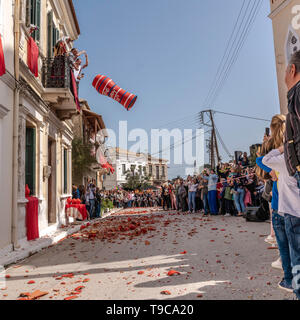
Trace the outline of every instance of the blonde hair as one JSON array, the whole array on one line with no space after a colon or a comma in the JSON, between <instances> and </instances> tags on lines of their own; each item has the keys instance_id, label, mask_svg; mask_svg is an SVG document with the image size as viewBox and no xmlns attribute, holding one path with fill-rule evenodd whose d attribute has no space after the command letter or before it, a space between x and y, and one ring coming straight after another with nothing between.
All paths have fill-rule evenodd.
<instances>
[{"instance_id":1,"label":"blonde hair","mask_svg":"<svg viewBox=\"0 0 300 320\"><path fill-rule=\"evenodd\" d=\"M271 148L272 146L272 149L276 149L280 147L283 144L284 140L284 136L286 127L285 125L286 117L283 115L275 115L272 119L270 127L271 131L271 137L269 141L270 145Z\"/></svg>"},{"instance_id":2,"label":"blonde hair","mask_svg":"<svg viewBox=\"0 0 300 320\"><path fill-rule=\"evenodd\" d=\"M261 148L259 148L258 153L262 156L263 156L270 152L271 150L279 148L284 142L285 126L285 122L286 118L284 115L280 115L278 114L273 117L271 121L270 127L271 131L271 136L269 140L263 143ZM271 176L263 170L260 167L256 166L256 175L260 178L266 180L271 178Z\"/></svg>"}]
</instances>

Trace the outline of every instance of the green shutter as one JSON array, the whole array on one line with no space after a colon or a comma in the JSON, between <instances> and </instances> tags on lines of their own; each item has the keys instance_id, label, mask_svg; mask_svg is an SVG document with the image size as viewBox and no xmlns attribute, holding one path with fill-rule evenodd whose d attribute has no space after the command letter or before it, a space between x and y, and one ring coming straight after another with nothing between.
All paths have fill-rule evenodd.
<instances>
[{"instance_id":1,"label":"green shutter","mask_svg":"<svg viewBox=\"0 0 300 320\"><path fill-rule=\"evenodd\" d=\"M35 14L36 12L36 0L29 0L31 1L30 4L30 24L34 24L35 26L36 18Z\"/></svg>"},{"instance_id":2,"label":"green shutter","mask_svg":"<svg viewBox=\"0 0 300 320\"><path fill-rule=\"evenodd\" d=\"M30 15L30 24L32 24L36 26L37 28L37 30L32 33L32 37L37 41L39 42L40 41L40 37L41 19L41 0L31 0L30 5L30 10L31 14Z\"/></svg>"},{"instance_id":3,"label":"green shutter","mask_svg":"<svg viewBox=\"0 0 300 320\"><path fill-rule=\"evenodd\" d=\"M31 6L32 0L26 0L26 26L29 27L31 23Z\"/></svg>"},{"instance_id":4,"label":"green shutter","mask_svg":"<svg viewBox=\"0 0 300 320\"><path fill-rule=\"evenodd\" d=\"M53 13L51 10L48 14L47 20L48 26L48 57L52 57L53 55L53 44L52 40L53 26Z\"/></svg>"},{"instance_id":5,"label":"green shutter","mask_svg":"<svg viewBox=\"0 0 300 320\"><path fill-rule=\"evenodd\" d=\"M40 35L41 31L40 33L41 25L41 0L36 0L36 25L38 29L36 31L36 39L39 43L40 39Z\"/></svg>"},{"instance_id":6,"label":"green shutter","mask_svg":"<svg viewBox=\"0 0 300 320\"><path fill-rule=\"evenodd\" d=\"M26 141L25 162L25 184L28 184L30 191L31 189L31 194L35 194L35 188L36 166L36 132L34 128L26 128Z\"/></svg>"},{"instance_id":7,"label":"green shutter","mask_svg":"<svg viewBox=\"0 0 300 320\"><path fill-rule=\"evenodd\" d=\"M68 168L67 149L64 149L64 193L66 194L68 190Z\"/></svg>"}]
</instances>

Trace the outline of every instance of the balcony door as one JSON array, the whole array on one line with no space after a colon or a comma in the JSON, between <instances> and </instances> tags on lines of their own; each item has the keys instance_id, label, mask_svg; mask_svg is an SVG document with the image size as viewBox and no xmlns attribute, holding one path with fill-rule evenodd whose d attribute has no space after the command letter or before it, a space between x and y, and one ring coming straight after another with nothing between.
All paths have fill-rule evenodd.
<instances>
[{"instance_id":1,"label":"balcony door","mask_svg":"<svg viewBox=\"0 0 300 320\"><path fill-rule=\"evenodd\" d=\"M48 140L48 164L51 168L51 173L48 179L48 224L52 224L56 223L56 142L50 138Z\"/></svg>"}]
</instances>

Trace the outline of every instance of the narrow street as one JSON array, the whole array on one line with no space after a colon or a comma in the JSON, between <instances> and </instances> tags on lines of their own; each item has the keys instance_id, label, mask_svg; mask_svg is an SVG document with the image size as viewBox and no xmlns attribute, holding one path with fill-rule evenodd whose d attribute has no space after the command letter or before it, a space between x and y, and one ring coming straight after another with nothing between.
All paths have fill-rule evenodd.
<instances>
[{"instance_id":1,"label":"narrow street","mask_svg":"<svg viewBox=\"0 0 300 320\"><path fill-rule=\"evenodd\" d=\"M59 243L36 254L16 265L10 266L6 271L6 288L0 290L2 300L19 299L20 294L40 290L48 293L39 300L60 300L67 299L98 300L175 299L205 300L234 299L238 300L277 299L291 299L293 295L279 289L276 284L282 279L282 271L271 268L271 263L278 258L278 251L271 248L264 240L268 234L270 227L268 223L246 223L243 218L231 217L203 217L199 214L185 215L174 212L134 215L127 209L115 216L108 217ZM136 210L137 213L143 213L142 209Z\"/></svg>"}]
</instances>

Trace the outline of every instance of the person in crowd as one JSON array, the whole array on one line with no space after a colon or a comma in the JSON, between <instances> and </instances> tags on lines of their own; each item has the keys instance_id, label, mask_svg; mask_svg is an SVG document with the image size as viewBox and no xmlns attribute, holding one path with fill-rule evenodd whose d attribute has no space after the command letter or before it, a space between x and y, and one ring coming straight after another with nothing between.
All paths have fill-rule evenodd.
<instances>
[{"instance_id":1,"label":"person in crowd","mask_svg":"<svg viewBox=\"0 0 300 320\"><path fill-rule=\"evenodd\" d=\"M196 193L198 186L197 180L194 178L189 177L188 180L188 201L189 213L195 213L196 211Z\"/></svg>"},{"instance_id":2,"label":"person in crowd","mask_svg":"<svg viewBox=\"0 0 300 320\"><path fill-rule=\"evenodd\" d=\"M208 199L210 211L211 216L212 215L216 215L218 214L217 203L217 189L218 175L216 174L214 169L211 169L210 173L208 177L208 178L205 176L201 176L205 179L208 180Z\"/></svg>"},{"instance_id":3,"label":"person in crowd","mask_svg":"<svg viewBox=\"0 0 300 320\"><path fill-rule=\"evenodd\" d=\"M220 181L217 185L217 195L219 203L219 213L220 215L224 215L226 214L225 205L225 201L224 194L222 194L223 188L226 181L226 179L224 178L220 178Z\"/></svg>"},{"instance_id":4,"label":"person in crowd","mask_svg":"<svg viewBox=\"0 0 300 320\"><path fill-rule=\"evenodd\" d=\"M278 184L278 212L282 216L284 216L284 227L289 250L284 250L285 253L289 252L290 256L292 271L294 282L289 279L290 275L285 275L285 278L280 282L279 287L291 290L292 286L294 288L294 292L298 300L300 300L300 283L298 275L300 272L299 264L300 266L300 212L299 191L296 178L290 176L285 163L284 150L283 144L282 146L269 152L262 160L263 165L264 165L279 173ZM281 256L283 260L285 257Z\"/></svg>"},{"instance_id":5,"label":"person in crowd","mask_svg":"<svg viewBox=\"0 0 300 320\"><path fill-rule=\"evenodd\" d=\"M77 186L73 184L72 187L72 198L75 199L80 199L80 192L78 187L77 189Z\"/></svg>"},{"instance_id":6,"label":"person in crowd","mask_svg":"<svg viewBox=\"0 0 300 320\"><path fill-rule=\"evenodd\" d=\"M222 198L223 196L224 198L225 216L228 217L228 216L232 216L235 214L234 209L233 197L234 183L232 179L228 177L226 182L223 183L223 190L221 194Z\"/></svg>"},{"instance_id":7,"label":"person in crowd","mask_svg":"<svg viewBox=\"0 0 300 320\"><path fill-rule=\"evenodd\" d=\"M187 195L186 188L185 188L183 180L181 178L180 183L178 189L178 195L179 199L180 207L183 213L187 211L186 203L186 199Z\"/></svg>"},{"instance_id":8,"label":"person in crowd","mask_svg":"<svg viewBox=\"0 0 300 320\"><path fill-rule=\"evenodd\" d=\"M172 210L177 210L177 204L176 202L175 187L171 185L173 184L169 184L169 191L171 202L171 206Z\"/></svg>"},{"instance_id":9,"label":"person in crowd","mask_svg":"<svg viewBox=\"0 0 300 320\"><path fill-rule=\"evenodd\" d=\"M236 208L238 212L238 216L243 216L243 215L245 212L245 206L244 202L245 192L243 181L242 179L236 179L234 182L234 184L233 197Z\"/></svg>"},{"instance_id":10,"label":"person in crowd","mask_svg":"<svg viewBox=\"0 0 300 320\"><path fill-rule=\"evenodd\" d=\"M91 220L94 216L95 204L95 198L96 190L95 185L94 185L90 183L87 188L86 193L86 202L89 206L89 217Z\"/></svg>"},{"instance_id":11,"label":"person in crowd","mask_svg":"<svg viewBox=\"0 0 300 320\"><path fill-rule=\"evenodd\" d=\"M205 170L203 173L203 177L201 174L200 176L200 180L201 178L199 185L199 189L201 189L201 199L203 203L203 208L204 214L205 216L209 215L210 210L209 212L208 194L208 174Z\"/></svg>"},{"instance_id":12,"label":"person in crowd","mask_svg":"<svg viewBox=\"0 0 300 320\"><path fill-rule=\"evenodd\" d=\"M97 186L96 190L95 201L96 199L95 203L96 209L96 218L100 218L101 216L101 209L102 197L100 191L100 190Z\"/></svg>"}]
</instances>

